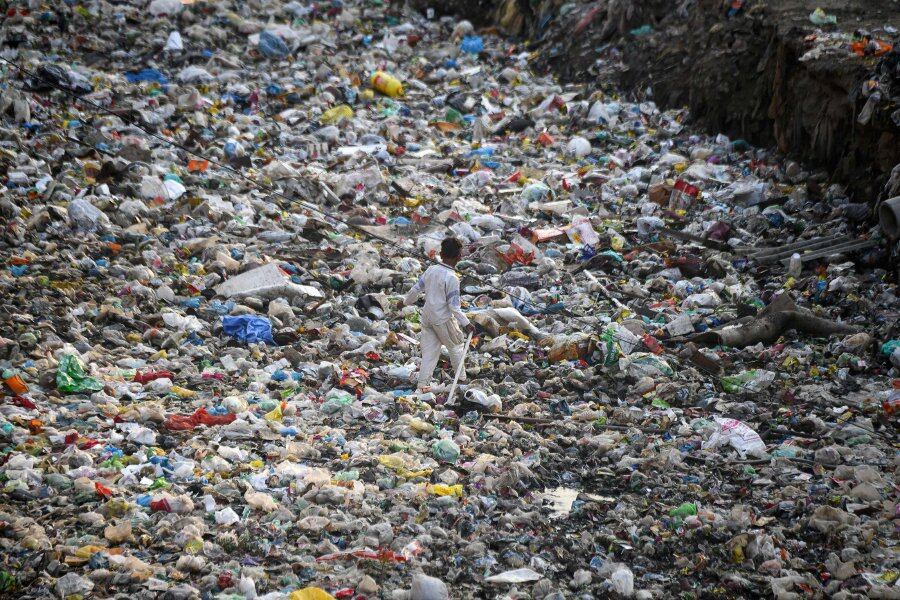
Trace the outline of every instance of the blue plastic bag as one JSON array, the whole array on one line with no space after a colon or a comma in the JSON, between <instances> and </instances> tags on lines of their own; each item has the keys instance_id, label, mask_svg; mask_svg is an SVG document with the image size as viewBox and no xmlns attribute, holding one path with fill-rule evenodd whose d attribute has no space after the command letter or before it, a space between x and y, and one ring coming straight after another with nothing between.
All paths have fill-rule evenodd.
<instances>
[{"instance_id":1,"label":"blue plastic bag","mask_svg":"<svg viewBox=\"0 0 900 600\"><path fill-rule=\"evenodd\" d=\"M161 72L156 69L150 68L145 68L138 71L129 72L125 74L125 78L129 83L148 82L154 82L163 85L167 84L168 82L167 78Z\"/></svg>"},{"instance_id":2,"label":"blue plastic bag","mask_svg":"<svg viewBox=\"0 0 900 600\"><path fill-rule=\"evenodd\" d=\"M271 322L268 318L254 315L239 315L237 316L222 316L222 323L225 334L246 343L255 343L262 342L273 343Z\"/></svg>"},{"instance_id":3,"label":"blue plastic bag","mask_svg":"<svg viewBox=\"0 0 900 600\"><path fill-rule=\"evenodd\" d=\"M290 53L290 49L283 40L276 35L268 31L264 31L260 33L259 44L259 50L266 56L272 58L282 58L286 56Z\"/></svg>"},{"instance_id":4,"label":"blue plastic bag","mask_svg":"<svg viewBox=\"0 0 900 600\"><path fill-rule=\"evenodd\" d=\"M483 41L480 36L465 36L462 41L460 47L460 51L472 54L478 54L483 51L484 47Z\"/></svg>"}]
</instances>

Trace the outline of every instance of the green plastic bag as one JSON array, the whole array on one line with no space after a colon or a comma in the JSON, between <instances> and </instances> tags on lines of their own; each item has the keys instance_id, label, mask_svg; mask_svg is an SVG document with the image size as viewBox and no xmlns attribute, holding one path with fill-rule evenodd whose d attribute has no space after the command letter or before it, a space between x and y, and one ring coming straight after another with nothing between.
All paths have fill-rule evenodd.
<instances>
[{"instance_id":1,"label":"green plastic bag","mask_svg":"<svg viewBox=\"0 0 900 600\"><path fill-rule=\"evenodd\" d=\"M331 415L338 413L344 410L344 408L354 402L354 396L343 390L333 389L326 395L326 399L321 408L322 412L326 414Z\"/></svg>"},{"instance_id":2,"label":"green plastic bag","mask_svg":"<svg viewBox=\"0 0 900 600\"><path fill-rule=\"evenodd\" d=\"M56 380L58 390L65 393L74 393L95 392L103 389L103 383L96 378L86 375L84 366L80 359L75 354L69 354L63 356L59 363Z\"/></svg>"},{"instance_id":3,"label":"green plastic bag","mask_svg":"<svg viewBox=\"0 0 900 600\"><path fill-rule=\"evenodd\" d=\"M774 381L776 374L773 372L760 369L755 369L744 371L732 376L726 376L721 378L722 388L729 393L735 393L744 391L755 392L759 392L768 387Z\"/></svg>"},{"instance_id":4,"label":"green plastic bag","mask_svg":"<svg viewBox=\"0 0 900 600\"><path fill-rule=\"evenodd\" d=\"M698 515L698 510L696 504L692 503L683 503L678 507L671 509L669 513L670 516L680 518L685 518L689 516Z\"/></svg>"},{"instance_id":5,"label":"green plastic bag","mask_svg":"<svg viewBox=\"0 0 900 600\"><path fill-rule=\"evenodd\" d=\"M461 452L460 448L453 440L445 438L435 441L432 446L432 452L435 458L442 462L455 463L459 457Z\"/></svg>"},{"instance_id":6,"label":"green plastic bag","mask_svg":"<svg viewBox=\"0 0 900 600\"><path fill-rule=\"evenodd\" d=\"M608 326L603 332L600 337L602 343L605 348L604 359L604 366L611 366L617 363L620 355L618 347L615 340L615 332L613 326Z\"/></svg>"}]
</instances>

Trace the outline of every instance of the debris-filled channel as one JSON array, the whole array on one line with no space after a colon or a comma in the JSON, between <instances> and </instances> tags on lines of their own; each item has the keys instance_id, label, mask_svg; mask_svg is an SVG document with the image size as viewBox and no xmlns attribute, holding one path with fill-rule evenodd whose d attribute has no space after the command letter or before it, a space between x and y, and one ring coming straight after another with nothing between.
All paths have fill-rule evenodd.
<instances>
[{"instance_id":1,"label":"debris-filled channel","mask_svg":"<svg viewBox=\"0 0 900 600\"><path fill-rule=\"evenodd\" d=\"M687 114L588 83L561 83L541 71L524 43L458 18L382 1L88 0L58 3L6 2L0 49L0 236L0 595L18 598L216 599L679 598L897 598L897 412L900 408L900 335L895 266L900 198L883 202L881 227L871 205L804 165L743 141L690 128Z\"/></svg>"}]
</instances>

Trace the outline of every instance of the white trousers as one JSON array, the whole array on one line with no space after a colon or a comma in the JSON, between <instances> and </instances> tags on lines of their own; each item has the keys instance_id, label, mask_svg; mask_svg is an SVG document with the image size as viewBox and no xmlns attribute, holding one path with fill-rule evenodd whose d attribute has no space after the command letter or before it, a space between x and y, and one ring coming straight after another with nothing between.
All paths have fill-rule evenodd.
<instances>
[{"instance_id":1,"label":"white trousers","mask_svg":"<svg viewBox=\"0 0 900 600\"><path fill-rule=\"evenodd\" d=\"M449 353L454 375L465 354L465 337L456 320L452 318L438 325L423 322L420 335L420 345L422 357L418 379L418 386L420 390L429 385L440 357L442 347L446 347ZM460 381L465 381L467 377L464 370L460 376Z\"/></svg>"}]
</instances>

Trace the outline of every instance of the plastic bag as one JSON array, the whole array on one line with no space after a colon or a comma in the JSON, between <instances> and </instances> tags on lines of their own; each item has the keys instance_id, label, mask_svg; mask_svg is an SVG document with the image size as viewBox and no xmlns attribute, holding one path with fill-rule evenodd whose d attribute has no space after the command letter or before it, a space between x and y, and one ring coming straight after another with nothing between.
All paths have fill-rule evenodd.
<instances>
[{"instance_id":1,"label":"plastic bag","mask_svg":"<svg viewBox=\"0 0 900 600\"><path fill-rule=\"evenodd\" d=\"M354 402L354 396L344 390L332 389L326 396L325 401L322 406L322 412L326 414L336 414Z\"/></svg>"},{"instance_id":2,"label":"plastic bag","mask_svg":"<svg viewBox=\"0 0 900 600\"><path fill-rule=\"evenodd\" d=\"M649 353L635 353L629 356L619 359L619 369L623 371L628 371L630 375L637 377L648 376L652 377L662 375L671 377L674 373L673 369L666 361L659 357Z\"/></svg>"},{"instance_id":3,"label":"plastic bag","mask_svg":"<svg viewBox=\"0 0 900 600\"><path fill-rule=\"evenodd\" d=\"M459 447L453 440L445 438L434 442L432 446L432 452L435 458L443 462L455 463L459 457L461 452Z\"/></svg>"},{"instance_id":4,"label":"plastic bag","mask_svg":"<svg viewBox=\"0 0 900 600\"><path fill-rule=\"evenodd\" d=\"M582 158L589 155L591 152L591 143L585 138L580 136L576 136L569 141L566 148L566 154L576 158Z\"/></svg>"},{"instance_id":5,"label":"plastic bag","mask_svg":"<svg viewBox=\"0 0 900 600\"><path fill-rule=\"evenodd\" d=\"M286 56L290 53L290 49L282 39L270 31L264 31L260 33L258 46L261 53L267 57L272 58L282 58Z\"/></svg>"},{"instance_id":6,"label":"plastic bag","mask_svg":"<svg viewBox=\"0 0 900 600\"><path fill-rule=\"evenodd\" d=\"M320 123L327 125L333 124L345 119L353 119L354 113L351 107L345 104L342 104L331 108L322 113L319 119Z\"/></svg>"},{"instance_id":7,"label":"plastic bag","mask_svg":"<svg viewBox=\"0 0 900 600\"><path fill-rule=\"evenodd\" d=\"M175 414L168 417L165 423L165 427L170 430L176 431L183 430L191 430L202 424L208 426L229 424L236 419L236 414L212 415L205 408L201 408L190 415L183 415Z\"/></svg>"},{"instance_id":8,"label":"plastic bag","mask_svg":"<svg viewBox=\"0 0 900 600\"><path fill-rule=\"evenodd\" d=\"M182 38L180 32L176 31L172 31L169 35L164 49L171 51L180 51L184 50L184 46Z\"/></svg>"},{"instance_id":9,"label":"plastic bag","mask_svg":"<svg viewBox=\"0 0 900 600\"><path fill-rule=\"evenodd\" d=\"M744 371L735 375L721 378L722 387L726 392L733 393L742 391L759 392L769 387L774 380L776 375L774 372L758 369Z\"/></svg>"},{"instance_id":10,"label":"plastic bag","mask_svg":"<svg viewBox=\"0 0 900 600\"><path fill-rule=\"evenodd\" d=\"M124 75L126 79L129 83L154 82L164 86L169 82L165 75L156 69L150 68L145 68L140 70L129 72Z\"/></svg>"},{"instance_id":11,"label":"plastic bag","mask_svg":"<svg viewBox=\"0 0 900 600\"><path fill-rule=\"evenodd\" d=\"M277 509L278 505L274 499L270 495L263 492L258 492L248 489L244 495L244 499L250 507L257 510L261 510L266 512L270 512Z\"/></svg>"},{"instance_id":12,"label":"plastic bag","mask_svg":"<svg viewBox=\"0 0 900 600\"><path fill-rule=\"evenodd\" d=\"M756 456L765 456L765 445L758 433L742 421L717 417L713 418L718 427L709 439L701 445L703 449L713 449L728 443L742 456L749 454Z\"/></svg>"},{"instance_id":13,"label":"plastic bag","mask_svg":"<svg viewBox=\"0 0 900 600\"><path fill-rule=\"evenodd\" d=\"M154 16L170 16L179 13L182 9L182 5L181 0L153 0L149 5L147 11Z\"/></svg>"},{"instance_id":14,"label":"plastic bag","mask_svg":"<svg viewBox=\"0 0 900 600\"><path fill-rule=\"evenodd\" d=\"M460 45L460 51L471 54L478 54L484 50L484 44L482 38L479 36L472 35L464 37Z\"/></svg>"},{"instance_id":15,"label":"plastic bag","mask_svg":"<svg viewBox=\"0 0 900 600\"><path fill-rule=\"evenodd\" d=\"M302 589L293 591L288 597L288 600L334 600L334 596L333 596L320 588L316 587L307 587Z\"/></svg>"},{"instance_id":16,"label":"plastic bag","mask_svg":"<svg viewBox=\"0 0 900 600\"><path fill-rule=\"evenodd\" d=\"M223 329L225 334L235 338L242 342L249 343L257 343L262 342L273 343L271 322L268 318L254 315L240 315L236 316L223 316L222 321Z\"/></svg>"},{"instance_id":17,"label":"plastic bag","mask_svg":"<svg viewBox=\"0 0 900 600\"><path fill-rule=\"evenodd\" d=\"M835 25L837 22L837 16L827 14L821 7L817 7L809 16L809 20L815 25L819 26L830 25Z\"/></svg>"},{"instance_id":18,"label":"plastic bag","mask_svg":"<svg viewBox=\"0 0 900 600\"><path fill-rule=\"evenodd\" d=\"M619 594L625 597L629 597L633 595L634 591L634 576L631 570L627 567L623 565L614 571L610 577L610 581L615 591Z\"/></svg>"},{"instance_id":19,"label":"plastic bag","mask_svg":"<svg viewBox=\"0 0 900 600\"><path fill-rule=\"evenodd\" d=\"M70 224L80 231L92 232L97 230L103 224L108 221L107 217L87 200L82 198L78 198L70 202L67 211Z\"/></svg>"},{"instance_id":20,"label":"plastic bag","mask_svg":"<svg viewBox=\"0 0 900 600\"><path fill-rule=\"evenodd\" d=\"M56 381L58 390L65 393L75 393L94 392L102 390L104 386L97 378L86 375L84 365L78 356L71 354L66 354L60 361L57 370Z\"/></svg>"},{"instance_id":21,"label":"plastic bag","mask_svg":"<svg viewBox=\"0 0 900 600\"><path fill-rule=\"evenodd\" d=\"M447 586L444 582L439 579L419 573L414 576L409 596L410 600L449 600L450 596Z\"/></svg>"},{"instance_id":22,"label":"plastic bag","mask_svg":"<svg viewBox=\"0 0 900 600\"><path fill-rule=\"evenodd\" d=\"M485 582L496 583L522 583L540 580L542 575L529 568L519 568L501 573L485 578Z\"/></svg>"},{"instance_id":23,"label":"plastic bag","mask_svg":"<svg viewBox=\"0 0 900 600\"><path fill-rule=\"evenodd\" d=\"M492 413L497 413L502 411L502 402L500 398L497 394L488 394L481 390L473 388L469 388L465 393L464 396L466 400L472 403L480 405Z\"/></svg>"}]
</instances>

